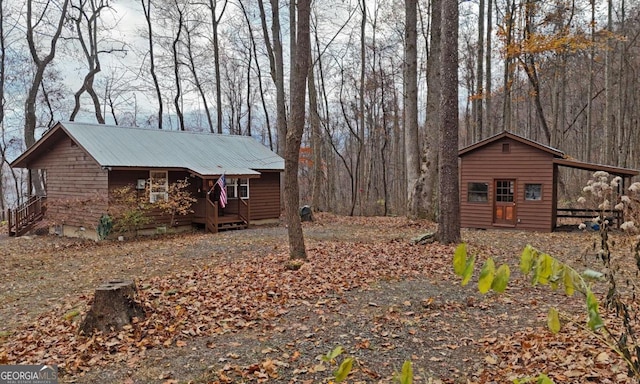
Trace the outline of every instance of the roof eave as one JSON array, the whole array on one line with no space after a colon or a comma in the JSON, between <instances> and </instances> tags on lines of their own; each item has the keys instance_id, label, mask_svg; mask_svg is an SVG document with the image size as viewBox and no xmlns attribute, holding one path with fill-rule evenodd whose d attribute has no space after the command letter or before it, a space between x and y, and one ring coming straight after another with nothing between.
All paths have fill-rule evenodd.
<instances>
[{"instance_id":1,"label":"roof eave","mask_svg":"<svg viewBox=\"0 0 640 384\"><path fill-rule=\"evenodd\" d=\"M486 145L504 138L508 138L533 147L543 151L551 154L555 157L563 157L565 156L564 152L552 147L541 144L518 135L505 131L500 133L463 148L458 151L458 156L462 156L477 149Z\"/></svg>"},{"instance_id":2,"label":"roof eave","mask_svg":"<svg viewBox=\"0 0 640 384\"><path fill-rule=\"evenodd\" d=\"M583 162L571 159L563 159L557 158L553 159L553 163L563 166L590 171L604 171L614 175L620 176L629 177L637 176L640 172L640 171L632 169L612 166L597 164L593 163Z\"/></svg>"}]
</instances>

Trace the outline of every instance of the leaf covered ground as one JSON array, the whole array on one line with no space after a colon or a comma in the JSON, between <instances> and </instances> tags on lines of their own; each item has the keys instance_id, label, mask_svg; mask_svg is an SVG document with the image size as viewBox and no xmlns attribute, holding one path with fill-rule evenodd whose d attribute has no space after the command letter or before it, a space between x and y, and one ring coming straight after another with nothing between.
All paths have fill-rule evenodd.
<instances>
[{"instance_id":1,"label":"leaf covered ground","mask_svg":"<svg viewBox=\"0 0 640 384\"><path fill-rule=\"evenodd\" d=\"M196 233L125 241L93 242L52 237L0 238L0 364L58 364L62 382L95 383L237 383L244 382L327 383L344 355L356 359L348 383L390 382L405 360L412 360L416 383L498 383L545 373L558 383L630 383L624 363L584 328L584 300L578 296L568 298L545 287L533 287L516 271L520 252L527 243L579 268L597 268L591 249L594 234L580 232L530 233L511 231L463 231L463 239L477 256L479 266L488 257L511 266L512 278L506 293L480 295L474 286L461 287L451 268L453 247L438 244L414 245L411 239L435 229L433 223L402 218L356 218L319 214L314 222L303 224L309 259L298 272L287 270L287 235L284 226L259 227L217 234ZM77 333L79 322L89 307L95 287L112 278L134 278L146 316L120 332L85 337ZM550 304L559 307L566 318L562 332L553 336L546 328L546 315ZM317 357L340 345L347 351L333 362L321 362ZM613 315L604 313L605 321L613 321ZM601 295L606 287L594 287Z\"/></svg>"}]
</instances>

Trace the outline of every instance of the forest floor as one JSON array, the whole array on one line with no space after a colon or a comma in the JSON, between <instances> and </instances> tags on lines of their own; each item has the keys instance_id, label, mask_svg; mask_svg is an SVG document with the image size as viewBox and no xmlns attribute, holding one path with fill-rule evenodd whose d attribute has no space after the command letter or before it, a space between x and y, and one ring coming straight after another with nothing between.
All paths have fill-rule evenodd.
<instances>
[{"instance_id":1,"label":"forest floor","mask_svg":"<svg viewBox=\"0 0 640 384\"><path fill-rule=\"evenodd\" d=\"M571 297L545 287L533 287L518 269L519 256L527 243L579 269L600 269L592 247L597 234L577 231L549 233L465 230L461 233L471 253L477 254L477 269L488 256L511 267L512 275L506 294L477 293L477 274L465 288L451 270L454 247L439 244L415 245L411 239L436 229L433 223L399 218L357 218L318 214L314 222L303 224L309 260L297 271L287 270L287 234L285 226L259 226L246 230L212 234L196 233L98 243L50 236L0 239L0 364L58 364L60 382L98 383L239 383L243 382L326 383L345 356L355 358L348 383L391 382L405 360L412 360L415 383L499 383L545 373L558 383L611 383L630 382L624 362L595 335L585 330L585 300L578 295ZM95 287L112 278L130 278L136 282L146 315L122 331L85 337L76 331L91 302ZM635 267L626 238L616 235L616 260L631 272ZM554 335L546 329L547 310L552 305L562 309L564 330ZM346 352L328 363L317 358L341 345ZM602 303L607 284L596 283L594 289ZM615 316L602 310L606 324L615 325Z\"/></svg>"}]
</instances>

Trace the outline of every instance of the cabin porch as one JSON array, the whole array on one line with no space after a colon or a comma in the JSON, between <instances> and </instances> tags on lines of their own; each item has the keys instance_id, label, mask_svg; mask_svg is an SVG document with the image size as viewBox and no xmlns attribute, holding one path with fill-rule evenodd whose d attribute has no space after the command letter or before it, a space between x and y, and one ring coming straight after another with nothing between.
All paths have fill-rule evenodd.
<instances>
[{"instance_id":1,"label":"cabin porch","mask_svg":"<svg viewBox=\"0 0 640 384\"><path fill-rule=\"evenodd\" d=\"M250 203L249 199L232 199L228 201L227 205L223 208L219 206L219 202L214 202L206 198L198 198L192 208L194 212L192 222L196 224L204 224L207 231L214 233L224 230L237 229L245 229L250 227Z\"/></svg>"}]
</instances>

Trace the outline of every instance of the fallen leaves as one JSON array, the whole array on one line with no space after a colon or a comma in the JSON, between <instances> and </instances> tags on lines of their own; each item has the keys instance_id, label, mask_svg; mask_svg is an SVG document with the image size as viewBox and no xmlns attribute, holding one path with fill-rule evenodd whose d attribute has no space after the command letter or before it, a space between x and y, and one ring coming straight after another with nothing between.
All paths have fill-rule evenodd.
<instances>
[{"instance_id":1,"label":"fallen leaves","mask_svg":"<svg viewBox=\"0 0 640 384\"><path fill-rule=\"evenodd\" d=\"M305 345L332 345L324 337L325 328L359 327L367 317L366 334L354 337L345 331L343 341L350 340L349 353L388 356L410 352L404 357L423 362L414 369L447 372L437 381L425 377L425 382L451 382L462 376L474 382L501 381L545 372L557 382L578 382L587 377L602 382L623 382L627 380L617 355L604 351L599 344L576 327L553 336L544 329L547 297L516 280L509 286L509 295L468 296L453 277L451 265L452 248L435 243L425 246L412 245L400 232L423 231L418 224L397 218L331 218L332 222L316 222L312 228L319 236L308 244L309 259L296 272L286 268L287 253L275 240L247 239L248 231L231 235L185 235L173 238L111 244L58 241L52 246L35 239L27 241L24 251L42 258L38 261L16 255L20 247L13 242L9 251L17 276L2 272L3 304L30 294L29 289L39 292L56 292L38 316L19 311L31 320L0 335L0 364L48 362L58 364L63 375L77 376L89 371L117 365L133 368L144 363L147 350L168 348L191 351L199 338L262 329L287 337L294 332L298 337L286 354L278 345L257 348L258 357L246 363L240 343L202 343L201 349L224 350L215 373L218 383L245 381L263 382L286 379L287 375L300 375L299 382L314 382L303 375L329 376L334 367L306 361ZM122 271L137 278L140 302L148 315L121 332L87 338L77 335L77 319L88 307L92 282ZM387 281L427 279L436 287L422 296L407 297L406 291L397 292L398 298L390 305L388 298L370 297L359 308L371 313L354 312L343 300L344 292L356 292ZM480 263L491 256L502 263L519 255L499 248L505 240L499 232L484 231L480 234L492 245L483 247L470 240ZM360 380L377 380L398 367L368 364L358 358L353 374ZM303 317L283 325L280 319L297 308L306 308L318 323L308 324ZM58 273L29 283L29 278L40 274L41 262ZM352 225L351 232L330 230L339 225ZM61 276L69 277L60 286L50 289ZM485 353L479 359L468 352L476 349ZM79 287L73 276L72 271L84 278ZM161 380L171 383L177 375L162 376ZM571 307L571 299L565 299L559 308Z\"/></svg>"}]
</instances>

